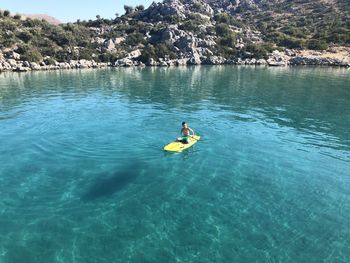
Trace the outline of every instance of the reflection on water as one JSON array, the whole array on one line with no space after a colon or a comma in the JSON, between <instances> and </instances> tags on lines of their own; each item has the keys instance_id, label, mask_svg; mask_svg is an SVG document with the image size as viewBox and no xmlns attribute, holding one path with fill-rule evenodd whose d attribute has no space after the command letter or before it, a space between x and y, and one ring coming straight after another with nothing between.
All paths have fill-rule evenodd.
<instances>
[{"instance_id":1,"label":"reflection on water","mask_svg":"<svg viewBox=\"0 0 350 263\"><path fill-rule=\"evenodd\" d=\"M345 69L315 68L269 68L261 67L201 66L201 67L83 70L0 74L0 262L298 262L349 262L350 258L350 173L350 107L349 71ZM183 119L203 138L195 146L180 154L169 154L162 151L163 146L178 137Z\"/></svg>"}]
</instances>

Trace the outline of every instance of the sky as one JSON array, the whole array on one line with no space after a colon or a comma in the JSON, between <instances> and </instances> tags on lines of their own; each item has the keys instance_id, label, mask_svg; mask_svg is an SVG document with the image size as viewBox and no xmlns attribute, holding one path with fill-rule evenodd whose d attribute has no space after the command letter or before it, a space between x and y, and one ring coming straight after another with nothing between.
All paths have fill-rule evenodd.
<instances>
[{"instance_id":1,"label":"sky","mask_svg":"<svg viewBox=\"0 0 350 263\"><path fill-rule=\"evenodd\" d=\"M114 18L116 13L124 14L124 4L134 6L142 4L147 8L153 1L151 0L127 0L129 1L121 0L0 0L0 9L4 10L8 10L12 13L33 14L46 14L54 17L63 22L74 22L78 19L84 20L95 19L97 14L104 18Z\"/></svg>"}]
</instances>

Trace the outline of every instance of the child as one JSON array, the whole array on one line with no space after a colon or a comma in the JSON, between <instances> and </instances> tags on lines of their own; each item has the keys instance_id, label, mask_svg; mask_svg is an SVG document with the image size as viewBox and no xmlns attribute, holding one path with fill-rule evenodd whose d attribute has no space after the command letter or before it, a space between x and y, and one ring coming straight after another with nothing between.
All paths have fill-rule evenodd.
<instances>
[{"instance_id":1,"label":"child","mask_svg":"<svg viewBox=\"0 0 350 263\"><path fill-rule=\"evenodd\" d=\"M176 140L185 144L188 144L190 141L191 140L190 137L195 135L194 131L190 128L187 126L186 122L182 122L182 127L181 131L182 137L181 137ZM192 133L192 135L189 134Z\"/></svg>"}]
</instances>

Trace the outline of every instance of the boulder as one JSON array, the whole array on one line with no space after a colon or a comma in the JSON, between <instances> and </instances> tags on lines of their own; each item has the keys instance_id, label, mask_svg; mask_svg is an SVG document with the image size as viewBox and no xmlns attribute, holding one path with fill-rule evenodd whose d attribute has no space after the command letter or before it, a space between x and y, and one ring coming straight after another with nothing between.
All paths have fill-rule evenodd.
<instances>
[{"instance_id":1,"label":"boulder","mask_svg":"<svg viewBox=\"0 0 350 263\"><path fill-rule=\"evenodd\" d=\"M6 53L6 58L11 59L18 60L22 59L21 58L20 54L17 53L13 51L10 51Z\"/></svg>"},{"instance_id":2,"label":"boulder","mask_svg":"<svg viewBox=\"0 0 350 263\"><path fill-rule=\"evenodd\" d=\"M285 55L292 57L296 56L296 52L293 50L289 49L285 49Z\"/></svg>"},{"instance_id":3,"label":"boulder","mask_svg":"<svg viewBox=\"0 0 350 263\"><path fill-rule=\"evenodd\" d=\"M82 59L78 61L78 68L84 69L87 68L91 68L93 64L94 61L87 60L83 59Z\"/></svg>"},{"instance_id":4,"label":"boulder","mask_svg":"<svg viewBox=\"0 0 350 263\"><path fill-rule=\"evenodd\" d=\"M24 67L26 67L30 68L30 63L28 61L24 61L23 64Z\"/></svg>"},{"instance_id":5,"label":"boulder","mask_svg":"<svg viewBox=\"0 0 350 263\"><path fill-rule=\"evenodd\" d=\"M71 68L69 63L65 62L60 62L62 63L58 63L60 64L58 65L60 69L70 69Z\"/></svg>"},{"instance_id":6,"label":"boulder","mask_svg":"<svg viewBox=\"0 0 350 263\"><path fill-rule=\"evenodd\" d=\"M282 61L277 61L272 58L270 58L267 60L267 64L270 66L285 66L287 65L286 62Z\"/></svg>"},{"instance_id":7,"label":"boulder","mask_svg":"<svg viewBox=\"0 0 350 263\"><path fill-rule=\"evenodd\" d=\"M78 61L74 60L70 60L69 62L70 68L78 68Z\"/></svg>"},{"instance_id":8,"label":"boulder","mask_svg":"<svg viewBox=\"0 0 350 263\"><path fill-rule=\"evenodd\" d=\"M129 67L134 66L134 61L129 58L124 58L122 59L118 59L115 63L114 65L117 67Z\"/></svg>"},{"instance_id":9,"label":"boulder","mask_svg":"<svg viewBox=\"0 0 350 263\"><path fill-rule=\"evenodd\" d=\"M246 63L240 58L238 58L235 62L235 64L240 65L242 65Z\"/></svg>"},{"instance_id":10,"label":"boulder","mask_svg":"<svg viewBox=\"0 0 350 263\"><path fill-rule=\"evenodd\" d=\"M152 58L150 58L148 64L150 66L157 66L160 64Z\"/></svg>"},{"instance_id":11,"label":"boulder","mask_svg":"<svg viewBox=\"0 0 350 263\"><path fill-rule=\"evenodd\" d=\"M160 66L164 66L162 67L167 66L168 66L168 62L166 61L161 61L159 65Z\"/></svg>"},{"instance_id":12,"label":"boulder","mask_svg":"<svg viewBox=\"0 0 350 263\"><path fill-rule=\"evenodd\" d=\"M127 58L136 58L140 56L141 56L141 52L140 49L136 49L138 50L135 50L127 54Z\"/></svg>"},{"instance_id":13,"label":"boulder","mask_svg":"<svg viewBox=\"0 0 350 263\"><path fill-rule=\"evenodd\" d=\"M202 63L202 64L215 65L220 65L225 64L226 60L225 58L218 56L210 56L206 58Z\"/></svg>"},{"instance_id":14,"label":"boulder","mask_svg":"<svg viewBox=\"0 0 350 263\"><path fill-rule=\"evenodd\" d=\"M115 50L115 44L113 40L111 39L107 40L106 40L104 44L104 45L108 51L112 51Z\"/></svg>"},{"instance_id":15,"label":"boulder","mask_svg":"<svg viewBox=\"0 0 350 263\"><path fill-rule=\"evenodd\" d=\"M251 59L248 58L244 60L244 64L247 65L252 65Z\"/></svg>"},{"instance_id":16,"label":"boulder","mask_svg":"<svg viewBox=\"0 0 350 263\"><path fill-rule=\"evenodd\" d=\"M100 45L105 44L106 40L102 38L98 37L96 37L92 39L91 42L92 43L96 43Z\"/></svg>"},{"instance_id":17,"label":"boulder","mask_svg":"<svg viewBox=\"0 0 350 263\"><path fill-rule=\"evenodd\" d=\"M116 45L118 45L126 40L125 39L124 37L116 37L118 38L114 38L114 44Z\"/></svg>"},{"instance_id":18,"label":"boulder","mask_svg":"<svg viewBox=\"0 0 350 263\"><path fill-rule=\"evenodd\" d=\"M184 66L188 64L188 59L184 58L183 59L179 59L175 60L175 65L180 66Z\"/></svg>"},{"instance_id":19,"label":"boulder","mask_svg":"<svg viewBox=\"0 0 350 263\"><path fill-rule=\"evenodd\" d=\"M31 69L26 67L20 66L19 66L15 68L14 71L19 72L26 72L31 70Z\"/></svg>"},{"instance_id":20,"label":"boulder","mask_svg":"<svg viewBox=\"0 0 350 263\"><path fill-rule=\"evenodd\" d=\"M8 59L7 61L10 66L10 67L15 68L17 68L17 61L13 59Z\"/></svg>"},{"instance_id":21,"label":"boulder","mask_svg":"<svg viewBox=\"0 0 350 263\"><path fill-rule=\"evenodd\" d=\"M108 67L108 63L100 62L102 63L98 63L98 67L101 68L103 68Z\"/></svg>"},{"instance_id":22,"label":"boulder","mask_svg":"<svg viewBox=\"0 0 350 263\"><path fill-rule=\"evenodd\" d=\"M12 68L12 66L6 61L2 63L2 66L3 70L11 70Z\"/></svg>"},{"instance_id":23,"label":"boulder","mask_svg":"<svg viewBox=\"0 0 350 263\"><path fill-rule=\"evenodd\" d=\"M201 63L201 58L199 54L198 53L194 53L192 56L188 61L189 64L192 65L200 65Z\"/></svg>"},{"instance_id":24,"label":"boulder","mask_svg":"<svg viewBox=\"0 0 350 263\"><path fill-rule=\"evenodd\" d=\"M256 65L266 65L267 63L268 62L264 59L259 59L256 61Z\"/></svg>"}]
</instances>

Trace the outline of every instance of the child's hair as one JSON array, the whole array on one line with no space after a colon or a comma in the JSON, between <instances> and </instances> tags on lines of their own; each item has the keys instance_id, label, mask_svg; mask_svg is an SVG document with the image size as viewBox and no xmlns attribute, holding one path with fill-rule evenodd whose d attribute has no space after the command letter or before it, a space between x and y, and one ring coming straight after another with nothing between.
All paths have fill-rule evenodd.
<instances>
[{"instance_id":1,"label":"child's hair","mask_svg":"<svg viewBox=\"0 0 350 263\"><path fill-rule=\"evenodd\" d=\"M182 125L185 125L186 124L185 120L183 123L182 121Z\"/></svg>"}]
</instances>

